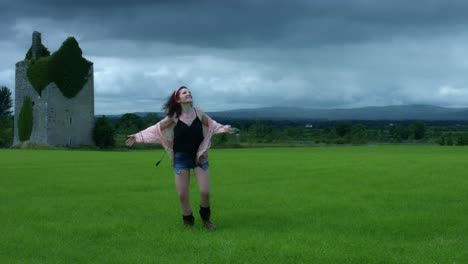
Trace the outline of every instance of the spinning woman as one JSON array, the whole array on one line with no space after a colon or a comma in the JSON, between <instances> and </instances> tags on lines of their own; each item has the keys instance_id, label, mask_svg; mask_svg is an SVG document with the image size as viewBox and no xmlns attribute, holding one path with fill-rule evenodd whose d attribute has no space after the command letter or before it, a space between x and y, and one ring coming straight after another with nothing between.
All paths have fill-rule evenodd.
<instances>
[{"instance_id":1,"label":"spinning woman","mask_svg":"<svg viewBox=\"0 0 468 264\"><path fill-rule=\"evenodd\" d=\"M193 102L191 93L184 85L172 93L165 104L163 108L166 112L167 116L156 124L146 129L135 134L129 135L126 142L127 146L131 146L137 143L158 143L162 145L172 160L175 176L176 187L180 201L184 224L188 226L194 226L194 218L189 198L190 169L193 169L197 181L200 194L200 208L199 212L204 226L209 230L215 230L216 226L211 222L210 217L211 213L210 206L210 182L208 156L208 150L210 146L211 138L214 134L221 133L232 133L235 131L228 125L223 125L219 124L209 117L199 107L193 107Z\"/></svg>"}]
</instances>

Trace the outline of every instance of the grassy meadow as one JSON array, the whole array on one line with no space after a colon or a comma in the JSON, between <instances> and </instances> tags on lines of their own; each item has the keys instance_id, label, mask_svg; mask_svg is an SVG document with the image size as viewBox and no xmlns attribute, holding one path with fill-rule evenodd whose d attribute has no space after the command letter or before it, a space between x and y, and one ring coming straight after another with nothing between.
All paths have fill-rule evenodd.
<instances>
[{"instance_id":1,"label":"grassy meadow","mask_svg":"<svg viewBox=\"0 0 468 264\"><path fill-rule=\"evenodd\" d=\"M360 263L468 263L468 147L412 146L342 146L338 147L243 149L210 150L210 168L212 187L212 217L219 230L210 233L202 228L198 214L198 191L194 177L191 182L191 196L196 223L194 228L183 228L170 161L166 156L158 168L154 164L162 156L163 150L114 152L50 150L0 150L0 263Z\"/></svg>"}]
</instances>

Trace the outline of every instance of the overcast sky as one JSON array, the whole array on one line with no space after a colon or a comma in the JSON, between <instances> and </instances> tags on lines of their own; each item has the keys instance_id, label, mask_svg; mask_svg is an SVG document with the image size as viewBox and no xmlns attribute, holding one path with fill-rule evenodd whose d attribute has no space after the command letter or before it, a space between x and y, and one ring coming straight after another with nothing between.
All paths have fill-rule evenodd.
<instances>
[{"instance_id":1,"label":"overcast sky","mask_svg":"<svg viewBox=\"0 0 468 264\"><path fill-rule=\"evenodd\" d=\"M411 104L428 104L449 107L468 107L468 1L442 0L415 1L354 0L350 1L318 0L287 1L271 0L155 0L17 0L0 2L0 84L14 90L15 82L15 63L22 60L30 46L33 31L41 31L43 44L54 53L68 36L74 36L79 43L85 58L94 63L95 96L95 114L112 114L159 111L166 98L179 86L186 85L193 92L195 103L206 111L212 111L269 106L281 106L323 108L340 108Z\"/></svg>"}]
</instances>

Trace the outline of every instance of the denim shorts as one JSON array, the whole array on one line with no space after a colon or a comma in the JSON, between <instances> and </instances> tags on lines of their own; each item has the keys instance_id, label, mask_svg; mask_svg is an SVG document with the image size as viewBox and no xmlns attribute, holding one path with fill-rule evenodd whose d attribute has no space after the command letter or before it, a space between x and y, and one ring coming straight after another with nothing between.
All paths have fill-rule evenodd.
<instances>
[{"instance_id":1,"label":"denim shorts","mask_svg":"<svg viewBox=\"0 0 468 264\"><path fill-rule=\"evenodd\" d=\"M188 170L193 169L197 167L199 167L206 171L209 167L209 164L207 160L206 162L199 164L201 163L196 163L193 156L189 153L183 152L176 152L174 155L173 167L176 174L180 174L182 169L183 170Z\"/></svg>"}]
</instances>

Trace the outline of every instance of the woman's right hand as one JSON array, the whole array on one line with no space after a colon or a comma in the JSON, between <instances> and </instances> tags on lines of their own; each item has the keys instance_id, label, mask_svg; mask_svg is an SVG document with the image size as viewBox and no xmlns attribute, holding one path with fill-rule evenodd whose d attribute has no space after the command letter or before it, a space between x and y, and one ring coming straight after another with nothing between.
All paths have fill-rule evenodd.
<instances>
[{"instance_id":1,"label":"woman's right hand","mask_svg":"<svg viewBox=\"0 0 468 264\"><path fill-rule=\"evenodd\" d=\"M127 136L126 145L129 147L133 146L136 142L136 139L134 134L130 135Z\"/></svg>"}]
</instances>

